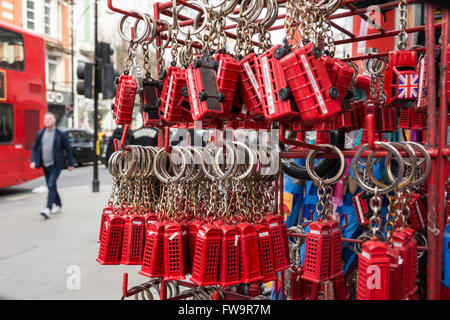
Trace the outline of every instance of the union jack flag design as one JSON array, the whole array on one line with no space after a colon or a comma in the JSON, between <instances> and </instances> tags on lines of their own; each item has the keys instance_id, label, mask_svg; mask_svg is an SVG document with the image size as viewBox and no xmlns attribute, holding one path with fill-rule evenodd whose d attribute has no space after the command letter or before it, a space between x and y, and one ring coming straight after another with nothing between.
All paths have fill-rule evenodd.
<instances>
[{"instance_id":1,"label":"union jack flag design","mask_svg":"<svg viewBox=\"0 0 450 320\"><path fill-rule=\"evenodd\" d=\"M399 76L398 94L398 98L409 99L413 98L417 98L418 94L418 74L416 73L411 73L409 74L403 74Z\"/></svg>"}]
</instances>

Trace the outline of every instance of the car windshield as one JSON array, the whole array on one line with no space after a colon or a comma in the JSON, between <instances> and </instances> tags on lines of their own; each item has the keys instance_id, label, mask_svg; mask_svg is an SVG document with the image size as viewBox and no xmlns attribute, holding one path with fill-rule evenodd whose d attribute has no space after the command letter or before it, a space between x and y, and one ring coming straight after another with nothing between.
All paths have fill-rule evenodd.
<instances>
[{"instance_id":1,"label":"car windshield","mask_svg":"<svg viewBox=\"0 0 450 320\"><path fill-rule=\"evenodd\" d=\"M92 141L92 134L82 131L67 131L66 133L71 143L90 142Z\"/></svg>"}]
</instances>

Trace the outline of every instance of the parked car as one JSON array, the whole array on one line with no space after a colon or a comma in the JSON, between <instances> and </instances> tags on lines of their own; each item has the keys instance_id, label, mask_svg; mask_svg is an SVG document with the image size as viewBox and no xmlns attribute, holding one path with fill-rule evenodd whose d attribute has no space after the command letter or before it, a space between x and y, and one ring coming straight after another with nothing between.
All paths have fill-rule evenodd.
<instances>
[{"instance_id":1,"label":"parked car","mask_svg":"<svg viewBox=\"0 0 450 320\"><path fill-rule=\"evenodd\" d=\"M86 163L92 162L94 159L94 152L93 135L89 131L82 129L63 129L67 135L71 143L74 160L74 163L79 166L80 166Z\"/></svg>"}]
</instances>

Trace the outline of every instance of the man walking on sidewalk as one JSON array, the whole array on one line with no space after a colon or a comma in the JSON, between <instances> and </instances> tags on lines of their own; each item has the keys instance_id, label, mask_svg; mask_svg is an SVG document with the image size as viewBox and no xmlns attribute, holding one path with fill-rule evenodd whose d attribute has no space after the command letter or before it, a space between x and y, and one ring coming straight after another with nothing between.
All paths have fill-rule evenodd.
<instances>
[{"instance_id":1,"label":"man walking on sidewalk","mask_svg":"<svg viewBox=\"0 0 450 320\"><path fill-rule=\"evenodd\" d=\"M57 189L56 183L61 171L64 167L64 149L66 152L68 163L68 170L72 171L74 167L73 160L72 149L68 138L64 132L56 128L56 115L48 111L44 117L44 124L45 128L39 131L32 149L31 162L30 167L33 169L43 167L43 169L48 190L47 206L39 212L46 219L50 218L50 214L55 214L60 212L62 204Z\"/></svg>"}]
</instances>

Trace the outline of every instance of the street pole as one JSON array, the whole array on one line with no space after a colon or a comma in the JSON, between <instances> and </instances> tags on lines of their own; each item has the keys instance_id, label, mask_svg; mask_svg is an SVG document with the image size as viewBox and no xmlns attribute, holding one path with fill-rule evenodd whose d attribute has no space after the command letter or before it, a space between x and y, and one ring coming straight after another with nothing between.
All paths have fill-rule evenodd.
<instances>
[{"instance_id":1,"label":"street pole","mask_svg":"<svg viewBox=\"0 0 450 320\"><path fill-rule=\"evenodd\" d=\"M72 98L71 100L73 120L72 125L74 128L78 127L78 119L76 119L76 117L78 113L75 113L75 89L74 68L74 1L72 0L71 3L71 82Z\"/></svg>"},{"instance_id":2,"label":"street pole","mask_svg":"<svg viewBox=\"0 0 450 320\"><path fill-rule=\"evenodd\" d=\"M94 149L94 160L93 173L92 192L99 192L98 167L97 145L98 135L98 107L99 85L99 81L100 64L98 60L98 52L99 48L98 43L98 32L97 28L98 20L98 5L97 0L94 0L94 53L95 51L94 58L94 139L93 143Z\"/></svg>"}]
</instances>

